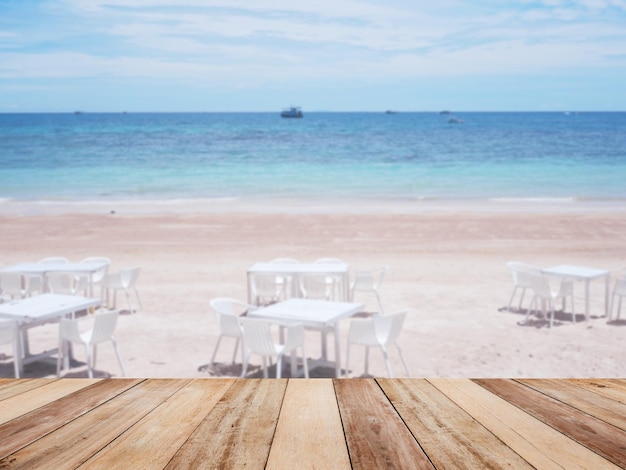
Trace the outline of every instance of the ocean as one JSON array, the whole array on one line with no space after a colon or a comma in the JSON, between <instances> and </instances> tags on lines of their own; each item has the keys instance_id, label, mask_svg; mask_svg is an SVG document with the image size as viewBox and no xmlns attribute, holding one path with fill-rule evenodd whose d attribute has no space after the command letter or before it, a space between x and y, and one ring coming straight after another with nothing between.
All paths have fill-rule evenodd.
<instances>
[{"instance_id":1,"label":"ocean","mask_svg":"<svg viewBox=\"0 0 626 470\"><path fill-rule=\"evenodd\" d=\"M588 201L618 205L626 202L626 113L582 112L578 113L546 112L383 113L351 113L305 112L302 119L283 119L276 113L118 113L0 114L0 210L15 204L103 204L110 208L125 202L165 204L175 201L189 210L204 200L225 207L247 202L289 202L298 207L322 203L420 204L425 201L494 203L508 201L574 203ZM452 116L460 118L463 123L449 123Z\"/></svg>"}]
</instances>

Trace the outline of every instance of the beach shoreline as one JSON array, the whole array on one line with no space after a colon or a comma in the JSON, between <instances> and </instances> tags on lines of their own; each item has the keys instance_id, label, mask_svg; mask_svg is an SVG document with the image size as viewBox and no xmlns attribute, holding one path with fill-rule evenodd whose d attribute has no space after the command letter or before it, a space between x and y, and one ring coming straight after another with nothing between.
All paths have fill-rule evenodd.
<instances>
[{"instance_id":1,"label":"beach shoreline","mask_svg":"<svg viewBox=\"0 0 626 470\"><path fill-rule=\"evenodd\" d=\"M570 211L569 206L534 211L441 209L409 213L389 207L385 213L351 211L346 208L325 213L289 210L260 212L228 210L208 212L168 212L159 207L152 213L138 213L118 208L100 213L53 213L20 215L5 211L5 204L0 210L0 267L57 255L76 261L89 256L107 256L112 260L111 270L132 266L142 266L138 287L144 308L133 315L121 315L116 336L128 375L139 377L213 377L207 368L219 331L209 304L210 298L226 296L246 301L246 269L255 262L286 256L309 262L322 257L338 257L349 263L352 271L388 264L391 268L380 289L386 312L411 309L399 341L413 377L625 377L626 367L621 355L626 322L608 324L604 312L604 290L601 283L591 282L591 320L585 323L580 316L584 304L582 283L576 283L577 324L570 323L570 315L558 316L555 328L548 329L542 321L534 319L530 326L517 325L524 313L506 310L513 286L506 262L516 260L543 267L559 264L581 265L610 270L613 278L626 272L626 217L620 208ZM32 348L56 347L55 325L31 330ZM103 344L99 357L99 370L120 375L113 353ZM219 371L228 371L233 344L225 340L218 353ZM380 351L371 351L371 374L386 375ZM362 373L363 351L353 347L350 363L356 377ZM306 336L311 357L319 353L319 335ZM391 351L392 367L400 375L402 370L398 357ZM365 298L366 310L375 309L373 299ZM2 376L10 376L10 368L2 364ZM342 323L342 349L348 324ZM27 368L27 375L41 373ZM122 308L125 300L118 296Z\"/></svg>"}]
</instances>

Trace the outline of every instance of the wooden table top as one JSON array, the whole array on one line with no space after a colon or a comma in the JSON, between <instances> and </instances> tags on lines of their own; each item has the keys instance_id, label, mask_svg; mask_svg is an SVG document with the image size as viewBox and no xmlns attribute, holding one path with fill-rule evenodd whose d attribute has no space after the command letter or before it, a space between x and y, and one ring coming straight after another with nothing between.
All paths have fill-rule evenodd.
<instances>
[{"instance_id":1,"label":"wooden table top","mask_svg":"<svg viewBox=\"0 0 626 470\"><path fill-rule=\"evenodd\" d=\"M589 469L626 468L626 380L608 379L259 379L209 378L199 379L0 379L0 468L120 468L129 469L194 468L318 468L322 469L371 468L541 468Z\"/></svg>"}]
</instances>

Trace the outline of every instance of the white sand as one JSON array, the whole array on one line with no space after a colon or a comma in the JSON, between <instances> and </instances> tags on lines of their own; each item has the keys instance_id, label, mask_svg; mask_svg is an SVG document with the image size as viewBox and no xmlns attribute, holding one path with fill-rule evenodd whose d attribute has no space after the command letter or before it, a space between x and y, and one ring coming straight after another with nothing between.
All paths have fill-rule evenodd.
<instances>
[{"instance_id":1,"label":"white sand","mask_svg":"<svg viewBox=\"0 0 626 470\"><path fill-rule=\"evenodd\" d=\"M0 212L0 267L60 254L76 262L87 256L109 256L113 269L137 265L143 268L138 287L145 308L134 315L121 315L116 337L129 377L209 377L206 367L219 332L208 302L214 297L225 296L246 300L246 269L255 262L286 256L309 262L321 257L338 257L349 263L352 271L387 264L392 266L380 290L386 311L411 308L400 342L413 377L625 377L626 365L623 354L626 320L608 325L604 312L604 287L601 281L591 282L591 321L572 324L568 315L549 330L542 321L519 327L523 314L503 311L512 291L512 281L505 262L517 260L545 267L557 264L581 265L610 270L614 277L623 274L626 266L626 216L623 210L601 206L541 205L532 210L494 204L498 208L420 206L420 210L365 210L340 207L322 214L314 209L302 214L290 205L286 210L247 212L241 207L229 212L222 203L219 210L189 213L179 210L130 211L122 206L48 211L12 206ZM31 349L56 347L56 325L31 329ZM119 376L119 368L108 344L100 347L98 369ZM386 375L380 351L371 352L371 375ZM356 376L362 374L363 349L353 348L351 364ZM225 366L229 363L234 343L225 339L217 359ZM309 355L319 355L319 334L308 335ZM576 312L582 314L584 306L583 284L576 284ZM54 373L52 368L27 367L27 376L43 376ZM393 350L393 371L402 376L402 369ZM369 310L375 309L374 297L362 297ZM6 360L0 374L10 376L12 370ZM0 358L11 349L0 345ZM82 351L76 351L77 360L84 359ZM348 322L342 324L345 341ZM123 295L117 302L124 307Z\"/></svg>"}]
</instances>

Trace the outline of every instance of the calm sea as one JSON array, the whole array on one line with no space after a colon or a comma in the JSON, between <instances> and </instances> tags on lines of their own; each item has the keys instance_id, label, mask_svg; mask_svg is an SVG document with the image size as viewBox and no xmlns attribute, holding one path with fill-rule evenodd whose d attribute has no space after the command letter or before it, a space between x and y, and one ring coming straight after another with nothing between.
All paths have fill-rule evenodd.
<instances>
[{"instance_id":1,"label":"calm sea","mask_svg":"<svg viewBox=\"0 0 626 470\"><path fill-rule=\"evenodd\" d=\"M435 113L306 113L303 119L283 119L276 113L0 114L0 203L37 202L196 201L297 200L302 203L320 201L416 201L434 200L515 201L626 201L626 113L457 113L464 123L448 123L451 115Z\"/></svg>"}]
</instances>

